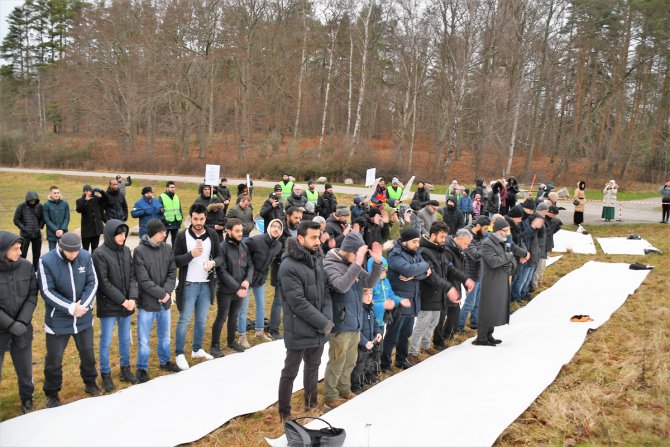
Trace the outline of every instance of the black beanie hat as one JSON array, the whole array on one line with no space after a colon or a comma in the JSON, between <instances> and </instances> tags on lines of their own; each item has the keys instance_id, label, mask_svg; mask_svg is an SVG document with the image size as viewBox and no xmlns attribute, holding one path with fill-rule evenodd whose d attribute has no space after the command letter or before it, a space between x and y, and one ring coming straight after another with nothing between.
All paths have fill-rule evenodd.
<instances>
[{"instance_id":1,"label":"black beanie hat","mask_svg":"<svg viewBox=\"0 0 670 447\"><path fill-rule=\"evenodd\" d=\"M530 209L531 210L535 210L536 205L534 201L530 199L526 199L522 204L522 208Z\"/></svg>"},{"instance_id":2,"label":"black beanie hat","mask_svg":"<svg viewBox=\"0 0 670 447\"><path fill-rule=\"evenodd\" d=\"M154 192L153 191L151 186L144 186L141 191L141 195L144 195L150 192Z\"/></svg>"},{"instance_id":3,"label":"black beanie hat","mask_svg":"<svg viewBox=\"0 0 670 447\"><path fill-rule=\"evenodd\" d=\"M410 227L405 229L401 232L400 237L401 242L406 242L415 239L420 238L420 234L419 231L414 228Z\"/></svg>"},{"instance_id":4,"label":"black beanie hat","mask_svg":"<svg viewBox=\"0 0 670 447\"><path fill-rule=\"evenodd\" d=\"M522 209L516 206L514 207L512 207L507 214L508 217L513 218L521 218L523 217L523 213Z\"/></svg>"},{"instance_id":5,"label":"black beanie hat","mask_svg":"<svg viewBox=\"0 0 670 447\"><path fill-rule=\"evenodd\" d=\"M154 235L158 233L166 230L166 228L162 221L158 219L152 219L147 223L147 227L146 228L147 234L150 238L154 236Z\"/></svg>"},{"instance_id":6,"label":"black beanie hat","mask_svg":"<svg viewBox=\"0 0 670 447\"><path fill-rule=\"evenodd\" d=\"M499 218L494 221L493 226L493 232L496 232L501 230L504 228L509 227L509 223L503 218Z\"/></svg>"}]
</instances>

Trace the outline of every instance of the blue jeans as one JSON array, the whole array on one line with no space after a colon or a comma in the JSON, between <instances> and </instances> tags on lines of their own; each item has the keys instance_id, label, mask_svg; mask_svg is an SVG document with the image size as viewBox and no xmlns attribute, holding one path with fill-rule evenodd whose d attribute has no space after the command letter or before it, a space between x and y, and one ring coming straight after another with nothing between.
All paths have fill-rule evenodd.
<instances>
[{"instance_id":1,"label":"blue jeans","mask_svg":"<svg viewBox=\"0 0 670 447\"><path fill-rule=\"evenodd\" d=\"M238 332L242 335L246 334L247 326L247 318L249 305L250 293L253 291L255 302L255 330L264 330L265 306L265 284L256 287L252 287L244 299L239 313L238 322Z\"/></svg>"},{"instance_id":2,"label":"blue jeans","mask_svg":"<svg viewBox=\"0 0 670 447\"><path fill-rule=\"evenodd\" d=\"M279 327L281 322L282 302L281 289L279 283L275 288L275 293L273 302L271 306L271 311L269 325L269 329L270 333L279 333Z\"/></svg>"},{"instance_id":3,"label":"blue jeans","mask_svg":"<svg viewBox=\"0 0 670 447\"><path fill-rule=\"evenodd\" d=\"M381 368L387 368L391 366L392 360L392 349L396 347L395 364L399 366L406 360L409 353L409 339L412 335L415 320L415 316L404 315L395 318L393 322L386 327L386 332L382 349L381 364Z\"/></svg>"},{"instance_id":4,"label":"blue jeans","mask_svg":"<svg viewBox=\"0 0 670 447\"><path fill-rule=\"evenodd\" d=\"M53 241L49 240L48 242L49 246L49 251L53 250L57 247L58 241Z\"/></svg>"},{"instance_id":5,"label":"blue jeans","mask_svg":"<svg viewBox=\"0 0 670 447\"><path fill-rule=\"evenodd\" d=\"M192 351L196 352L202 348L206 322L211 302L211 294L209 282L199 282L197 283L185 282L183 293L183 303L176 329L176 341L175 343L176 355L183 354L187 331L194 312L196 317L193 339Z\"/></svg>"},{"instance_id":6,"label":"blue jeans","mask_svg":"<svg viewBox=\"0 0 670 447\"><path fill-rule=\"evenodd\" d=\"M157 349L159 361L161 365L167 363L170 359L170 309L164 309L158 312L151 312L143 309L139 309L137 327L138 337L138 348L137 369L147 370L150 353L150 335L155 319L157 323L158 338Z\"/></svg>"},{"instance_id":7,"label":"blue jeans","mask_svg":"<svg viewBox=\"0 0 670 447\"><path fill-rule=\"evenodd\" d=\"M518 271L512 282L512 301L519 301L527 294L529 285L533 275L535 269L535 265L520 264Z\"/></svg>"},{"instance_id":8,"label":"blue jeans","mask_svg":"<svg viewBox=\"0 0 670 447\"><path fill-rule=\"evenodd\" d=\"M101 326L100 330L99 357L100 370L102 374L109 374L111 371L109 363L109 356L113 333L114 325L118 324L118 337L120 361L120 367L130 366L130 337L131 315L124 317L104 317L100 318Z\"/></svg>"},{"instance_id":9,"label":"blue jeans","mask_svg":"<svg viewBox=\"0 0 670 447\"><path fill-rule=\"evenodd\" d=\"M457 327L457 330L461 331L464 330L467 317L470 315L470 327L475 328L477 327L480 292L480 281L476 281L473 290L467 293L463 306L461 310Z\"/></svg>"}]
</instances>

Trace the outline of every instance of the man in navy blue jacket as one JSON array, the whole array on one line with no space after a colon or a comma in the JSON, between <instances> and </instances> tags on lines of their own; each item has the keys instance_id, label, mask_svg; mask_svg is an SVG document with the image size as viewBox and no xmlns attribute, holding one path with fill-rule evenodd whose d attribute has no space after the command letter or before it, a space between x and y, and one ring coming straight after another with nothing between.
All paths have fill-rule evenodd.
<instances>
[{"instance_id":1,"label":"man in navy blue jacket","mask_svg":"<svg viewBox=\"0 0 670 447\"><path fill-rule=\"evenodd\" d=\"M45 362L45 378L43 389L47 397L47 408L59 406L60 402L58 394L62 384L62 364L63 354L71 337L73 337L80 356L80 372L85 385L85 392L94 396L102 393L96 384L97 374L94 352L94 336L92 311L98 283L91 255L88 251L81 249L81 239L76 233L65 233L59 241L57 249L51 251L40 258L38 276L40 290L45 302L45 327L47 352Z\"/></svg>"},{"instance_id":2,"label":"man in navy blue jacket","mask_svg":"<svg viewBox=\"0 0 670 447\"><path fill-rule=\"evenodd\" d=\"M413 366L407 359L409 346L409 338L413 333L414 320L421 308L420 293L420 281L428 277L431 273L430 265L424 261L420 253L420 234L417 229L410 227L403 230L393 249L388 256L389 271L388 278L392 288L398 296L403 297L398 308L398 312L394 313L394 321L387 326L387 331L384 341L381 363L382 370L389 370L391 366L391 355L394 347L396 348L395 367L406 369Z\"/></svg>"}]
</instances>

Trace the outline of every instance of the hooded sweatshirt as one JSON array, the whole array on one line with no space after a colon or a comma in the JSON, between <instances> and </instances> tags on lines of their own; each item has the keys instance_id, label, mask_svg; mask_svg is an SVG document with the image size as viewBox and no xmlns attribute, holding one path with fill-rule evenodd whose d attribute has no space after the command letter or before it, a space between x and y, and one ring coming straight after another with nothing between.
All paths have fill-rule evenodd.
<instances>
[{"instance_id":1,"label":"hooded sweatshirt","mask_svg":"<svg viewBox=\"0 0 670 447\"><path fill-rule=\"evenodd\" d=\"M284 227L282 221L278 219L274 219L269 222L267 230L272 223L277 221L283 230L277 238L272 238L268 232L249 238L246 242L254 269L252 279L250 282L250 287L259 287L265 283L269 269L281 254L283 249L281 241Z\"/></svg>"},{"instance_id":2,"label":"hooded sweatshirt","mask_svg":"<svg viewBox=\"0 0 670 447\"><path fill-rule=\"evenodd\" d=\"M137 300L138 288L130 249L124 244L119 246L114 239L116 233L119 228L128 236L129 227L119 219L111 219L104 226L104 243L95 250L92 256L99 284L97 295L97 316L101 318L106 317L124 317L130 315L135 311L129 311L121 305L126 299Z\"/></svg>"},{"instance_id":3,"label":"hooded sweatshirt","mask_svg":"<svg viewBox=\"0 0 670 447\"><path fill-rule=\"evenodd\" d=\"M10 248L18 242L22 242L20 237L9 232L0 231L0 337L8 332L14 323L18 321L25 325L30 324L37 301L37 285L32 265L29 261L20 258L15 262L8 261L5 256Z\"/></svg>"},{"instance_id":4,"label":"hooded sweatshirt","mask_svg":"<svg viewBox=\"0 0 670 447\"><path fill-rule=\"evenodd\" d=\"M21 237L29 239L41 239L41 229L44 225L43 216L43 208L39 200L38 194L33 191L29 191L25 197L25 201L18 205L15 212L13 222L16 227L19 228ZM30 201L35 201L31 206Z\"/></svg>"}]
</instances>

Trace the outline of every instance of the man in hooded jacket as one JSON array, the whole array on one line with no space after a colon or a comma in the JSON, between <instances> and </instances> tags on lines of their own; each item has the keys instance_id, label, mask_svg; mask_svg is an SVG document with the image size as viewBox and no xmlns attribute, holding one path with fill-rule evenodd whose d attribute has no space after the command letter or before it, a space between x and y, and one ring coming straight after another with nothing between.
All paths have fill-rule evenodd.
<instances>
[{"instance_id":1,"label":"man in hooded jacket","mask_svg":"<svg viewBox=\"0 0 670 447\"><path fill-rule=\"evenodd\" d=\"M212 196L211 191L211 186L203 184L199 185L199 195L194 202L194 204L201 204L207 209L206 226L216 231L220 243L223 239L223 235L225 226L227 219L226 215L228 208L219 197Z\"/></svg>"},{"instance_id":2,"label":"man in hooded jacket","mask_svg":"<svg viewBox=\"0 0 670 447\"><path fill-rule=\"evenodd\" d=\"M449 235L451 236L455 235L457 230L463 228L465 225L465 218L462 212L457 207L457 200L455 196L449 196L449 197L446 203L446 207L443 210L443 221L448 225L449 229Z\"/></svg>"},{"instance_id":3,"label":"man in hooded jacket","mask_svg":"<svg viewBox=\"0 0 670 447\"><path fill-rule=\"evenodd\" d=\"M9 232L0 231L0 380L5 353L9 351L18 380L19 395L23 414L31 411L34 388L32 374L32 351L33 329L31 321L37 302L37 285L32 265L26 260L21 257L22 238Z\"/></svg>"},{"instance_id":4,"label":"man in hooded jacket","mask_svg":"<svg viewBox=\"0 0 670 447\"><path fill-rule=\"evenodd\" d=\"M25 197L25 201L18 205L15 211L13 222L16 227L20 229L20 235L22 239L21 257L26 259L29 247L32 243L32 260L34 265L36 265L41 253L41 230L44 226L43 213L43 208L41 204L37 193L33 191L29 191Z\"/></svg>"},{"instance_id":5,"label":"man in hooded jacket","mask_svg":"<svg viewBox=\"0 0 670 447\"><path fill-rule=\"evenodd\" d=\"M112 378L109 357L114 325L117 325L121 375L119 380L133 384L138 383L137 379L130 369L131 318L134 313L137 301L138 291L131 251L125 244L129 231L129 227L120 220L112 219L105 224L103 244L93 253L93 263L95 267L99 285L97 292L97 314L100 320L99 362L104 391L110 392L114 390L115 386Z\"/></svg>"}]
</instances>

